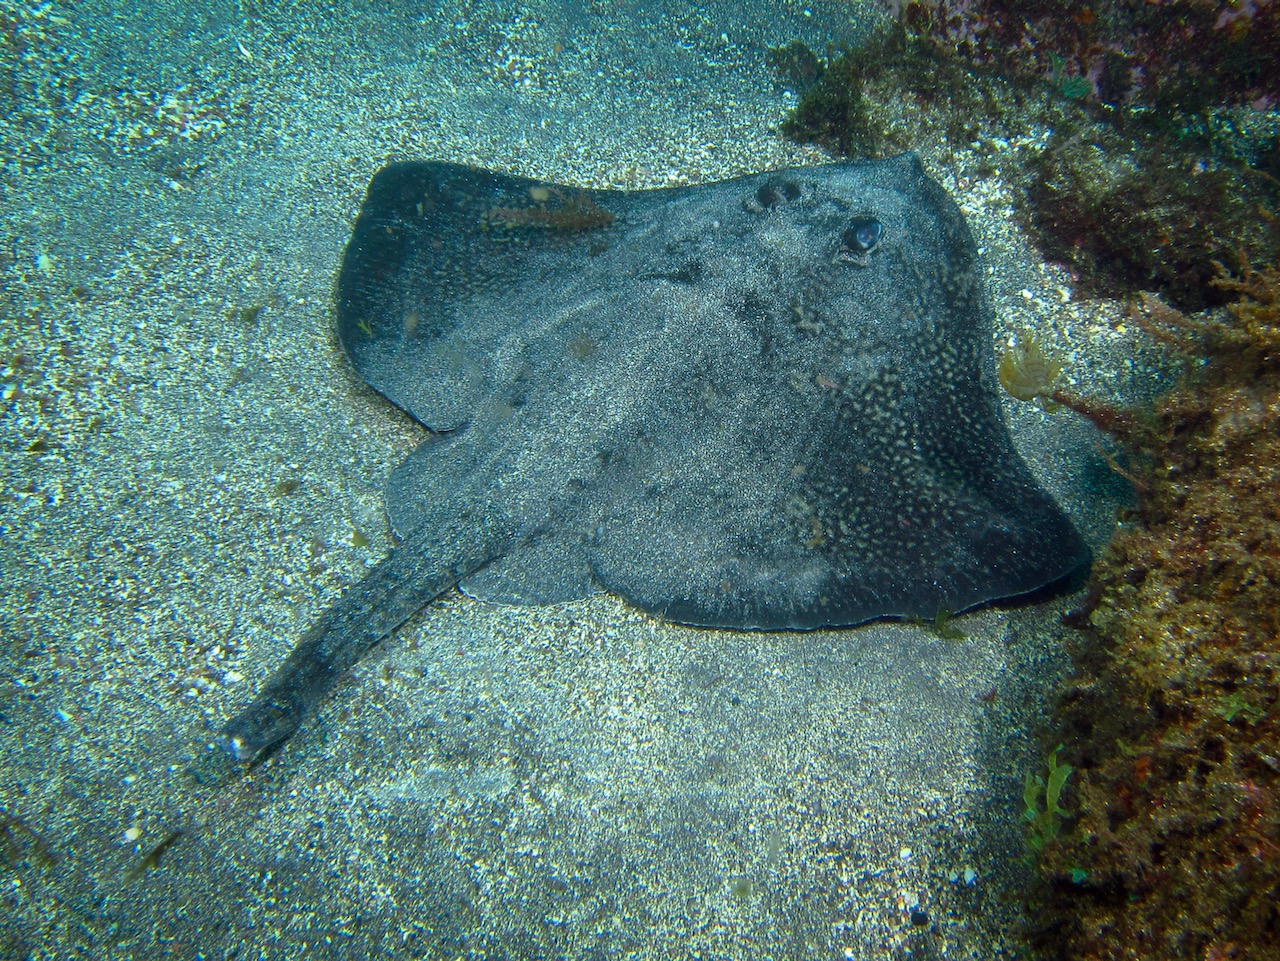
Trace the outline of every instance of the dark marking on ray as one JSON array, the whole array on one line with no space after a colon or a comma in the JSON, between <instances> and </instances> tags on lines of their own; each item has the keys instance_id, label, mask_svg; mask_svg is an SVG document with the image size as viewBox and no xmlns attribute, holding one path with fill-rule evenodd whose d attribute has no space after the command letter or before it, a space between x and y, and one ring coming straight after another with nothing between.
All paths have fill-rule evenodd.
<instances>
[{"instance_id":1,"label":"dark marking on ray","mask_svg":"<svg viewBox=\"0 0 1280 961\"><path fill-rule=\"evenodd\" d=\"M658 616L693 625L748 629L810 629L891 617L925 618L1039 590L1085 565L1088 552L1066 517L1033 478L1011 445L995 391L990 309L975 246L957 207L910 154L889 160L793 169L689 188L636 192L582 191L449 164L394 164L374 177L346 251L337 289L338 331L353 366L369 384L434 432L388 479L387 506L400 546L313 625L252 706L226 726L223 737L238 758L253 759L289 735L357 658L455 583L480 598L511 603L557 602L603 588Z\"/></svg>"}]
</instances>

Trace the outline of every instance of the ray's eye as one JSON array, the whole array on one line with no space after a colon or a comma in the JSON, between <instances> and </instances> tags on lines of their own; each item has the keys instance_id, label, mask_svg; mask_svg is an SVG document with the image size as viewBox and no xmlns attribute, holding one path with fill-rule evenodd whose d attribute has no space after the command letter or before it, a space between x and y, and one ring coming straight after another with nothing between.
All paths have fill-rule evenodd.
<instances>
[{"instance_id":1,"label":"ray's eye","mask_svg":"<svg viewBox=\"0 0 1280 961\"><path fill-rule=\"evenodd\" d=\"M855 254L869 254L881 241L885 229L883 223L873 218L860 218L854 220L842 235L842 242L848 251Z\"/></svg>"}]
</instances>

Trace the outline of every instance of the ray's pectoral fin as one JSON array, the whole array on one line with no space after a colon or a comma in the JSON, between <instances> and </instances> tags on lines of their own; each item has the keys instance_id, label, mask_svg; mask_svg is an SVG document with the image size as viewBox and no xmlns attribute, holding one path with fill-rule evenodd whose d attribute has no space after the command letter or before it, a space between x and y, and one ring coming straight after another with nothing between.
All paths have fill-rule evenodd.
<instances>
[{"instance_id":1,"label":"ray's pectoral fin","mask_svg":"<svg viewBox=\"0 0 1280 961\"><path fill-rule=\"evenodd\" d=\"M230 720L220 732L219 743L238 760L253 763L290 736L343 676L368 650L386 638L424 606L508 550L512 538L505 525L494 518L453 518L449 532L442 531L437 523L420 525L360 582L351 588L306 632L251 705Z\"/></svg>"}]
</instances>

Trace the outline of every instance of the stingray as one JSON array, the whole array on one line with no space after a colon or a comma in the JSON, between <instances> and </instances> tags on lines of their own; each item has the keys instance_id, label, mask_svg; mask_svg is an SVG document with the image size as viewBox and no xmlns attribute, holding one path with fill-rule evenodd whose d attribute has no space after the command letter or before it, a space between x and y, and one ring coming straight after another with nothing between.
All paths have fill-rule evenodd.
<instances>
[{"instance_id":1,"label":"stingray","mask_svg":"<svg viewBox=\"0 0 1280 961\"><path fill-rule=\"evenodd\" d=\"M337 330L349 360L364 381L427 428L426 440L392 473L385 501L398 546L311 627L252 704L223 728L223 744L240 760L253 760L291 734L345 671L427 603L454 587L494 603L544 604L607 590L660 619L717 628L808 630L892 617L927 618L1029 593L1061 580L1087 563L1088 551L1065 514L1035 480L1011 444L995 388L991 311L978 252L958 207L910 153L892 159L795 168L691 187L637 191L584 190L446 163L394 163L374 176L344 254L336 291Z\"/></svg>"}]
</instances>

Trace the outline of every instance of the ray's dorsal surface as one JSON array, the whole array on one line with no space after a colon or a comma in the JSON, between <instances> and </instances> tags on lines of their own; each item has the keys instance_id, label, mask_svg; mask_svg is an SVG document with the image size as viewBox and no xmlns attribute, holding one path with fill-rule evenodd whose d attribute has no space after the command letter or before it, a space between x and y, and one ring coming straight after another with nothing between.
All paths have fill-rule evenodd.
<instances>
[{"instance_id":1,"label":"ray's dorsal surface","mask_svg":"<svg viewBox=\"0 0 1280 961\"><path fill-rule=\"evenodd\" d=\"M975 245L956 205L909 154L891 159L785 170L694 187L634 192L586 191L444 163L394 163L374 176L345 254L337 292L339 334L362 379L434 432L388 480L387 507L400 546L309 631L254 704L227 725L223 736L236 756L249 760L290 734L344 670L423 605L456 584L484 600L542 604L605 589L660 617L687 624L744 629L812 629L896 616L928 617L1038 590L1087 564L1088 551L1064 514L1036 482L1012 446L996 396L989 306Z\"/></svg>"}]
</instances>

